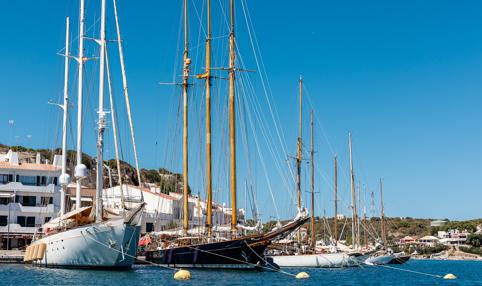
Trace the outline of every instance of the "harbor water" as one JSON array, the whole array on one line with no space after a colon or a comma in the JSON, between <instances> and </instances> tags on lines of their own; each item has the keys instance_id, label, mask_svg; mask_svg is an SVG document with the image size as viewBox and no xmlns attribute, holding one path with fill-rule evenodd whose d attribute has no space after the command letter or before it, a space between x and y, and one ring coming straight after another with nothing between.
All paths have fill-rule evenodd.
<instances>
[{"instance_id":1,"label":"harbor water","mask_svg":"<svg viewBox=\"0 0 482 286\"><path fill-rule=\"evenodd\" d=\"M311 277L306 280L298 280L287 274L268 272L205 270L191 270L192 279L188 281L175 281L173 277L174 271L153 266L136 266L130 271L125 272L90 270L45 269L22 265L10 265L6 264L0 265L0 285L114 285L118 286L129 285L195 285L199 286L208 285L241 285L245 286L254 285L328 285L332 286L339 285L476 285L482 285L482 262L476 261L450 261L412 260L404 265L396 265L388 267L376 266L365 266L357 268L333 269L285 269L287 273L295 274L301 271L307 271ZM459 278L453 280L445 280L440 277L451 272Z\"/></svg>"}]
</instances>

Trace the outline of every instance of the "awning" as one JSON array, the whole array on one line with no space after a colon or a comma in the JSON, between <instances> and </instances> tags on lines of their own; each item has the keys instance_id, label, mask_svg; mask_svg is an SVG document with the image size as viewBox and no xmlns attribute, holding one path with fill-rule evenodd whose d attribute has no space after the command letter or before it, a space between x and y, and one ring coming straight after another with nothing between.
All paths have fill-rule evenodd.
<instances>
[{"instance_id":1,"label":"awning","mask_svg":"<svg viewBox=\"0 0 482 286\"><path fill-rule=\"evenodd\" d=\"M91 202L93 201L92 198L88 198L82 197L81 200L81 202ZM72 201L76 201L76 197L70 197L71 202Z\"/></svg>"},{"instance_id":2,"label":"awning","mask_svg":"<svg viewBox=\"0 0 482 286\"><path fill-rule=\"evenodd\" d=\"M12 192L0 192L0 198L11 198L15 196L16 195Z\"/></svg>"}]
</instances>

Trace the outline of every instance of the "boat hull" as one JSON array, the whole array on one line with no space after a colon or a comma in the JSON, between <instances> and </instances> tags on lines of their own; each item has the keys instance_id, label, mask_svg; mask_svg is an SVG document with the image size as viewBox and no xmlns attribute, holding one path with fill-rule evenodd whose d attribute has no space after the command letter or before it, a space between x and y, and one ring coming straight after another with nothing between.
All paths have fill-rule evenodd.
<instances>
[{"instance_id":1,"label":"boat hull","mask_svg":"<svg viewBox=\"0 0 482 286\"><path fill-rule=\"evenodd\" d=\"M395 255L391 254L393 255L384 255L368 257L365 261L365 264L370 265L383 265L387 264L395 258Z\"/></svg>"},{"instance_id":2,"label":"boat hull","mask_svg":"<svg viewBox=\"0 0 482 286\"><path fill-rule=\"evenodd\" d=\"M410 258L410 255L401 255L397 256L388 263L389 264L403 264L407 262Z\"/></svg>"},{"instance_id":3,"label":"boat hull","mask_svg":"<svg viewBox=\"0 0 482 286\"><path fill-rule=\"evenodd\" d=\"M252 242L248 239L241 239L237 240L233 240L217 242L165 249L146 252L146 260L152 262L172 267L193 268L214 268L239 269L237 268L252 269L259 268L265 264L264 253L269 243Z\"/></svg>"},{"instance_id":4,"label":"boat hull","mask_svg":"<svg viewBox=\"0 0 482 286\"><path fill-rule=\"evenodd\" d=\"M302 267L325 268L332 268L353 267L358 266L359 262L353 257L348 254L344 253L327 253L325 254L296 255L289 255L271 256L274 263L281 267Z\"/></svg>"},{"instance_id":5,"label":"boat hull","mask_svg":"<svg viewBox=\"0 0 482 286\"><path fill-rule=\"evenodd\" d=\"M117 270L126 270L131 268L136 254L140 231L140 226L125 223L123 219L114 219L99 223L94 223L47 236L34 242L36 243L46 243L46 248L45 253L42 259L33 262L34 266L64 268L108 269Z\"/></svg>"}]
</instances>

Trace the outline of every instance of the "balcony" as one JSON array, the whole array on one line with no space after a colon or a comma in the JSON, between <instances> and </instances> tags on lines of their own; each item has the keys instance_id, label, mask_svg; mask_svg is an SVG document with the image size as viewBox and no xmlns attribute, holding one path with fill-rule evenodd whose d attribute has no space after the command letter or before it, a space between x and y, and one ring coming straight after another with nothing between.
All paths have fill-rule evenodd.
<instances>
[{"instance_id":1,"label":"balcony","mask_svg":"<svg viewBox=\"0 0 482 286\"><path fill-rule=\"evenodd\" d=\"M36 206L24 206L19 203L12 203L5 205L0 205L0 212L4 213L8 213L9 211L9 205L10 205L10 212L21 213L45 214L45 215L49 214L53 214L55 213L55 209L54 204L50 204L46 205L37 204Z\"/></svg>"}]
</instances>

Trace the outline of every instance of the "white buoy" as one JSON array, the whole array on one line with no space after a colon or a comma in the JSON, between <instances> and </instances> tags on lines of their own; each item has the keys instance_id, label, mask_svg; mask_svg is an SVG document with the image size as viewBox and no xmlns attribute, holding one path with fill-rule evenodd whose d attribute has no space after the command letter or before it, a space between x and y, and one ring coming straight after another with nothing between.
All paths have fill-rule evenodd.
<instances>
[{"instance_id":1,"label":"white buoy","mask_svg":"<svg viewBox=\"0 0 482 286\"><path fill-rule=\"evenodd\" d=\"M309 274L305 272L301 272L296 275L296 279L306 279L310 278Z\"/></svg>"},{"instance_id":2,"label":"white buoy","mask_svg":"<svg viewBox=\"0 0 482 286\"><path fill-rule=\"evenodd\" d=\"M187 280L191 279L191 275L189 271L181 269L182 270L177 271L174 275L174 279L177 280Z\"/></svg>"},{"instance_id":3,"label":"white buoy","mask_svg":"<svg viewBox=\"0 0 482 286\"><path fill-rule=\"evenodd\" d=\"M451 279L455 279L457 278L454 274L448 273L450 274L446 274L443 278L444 279L453 280Z\"/></svg>"}]
</instances>

